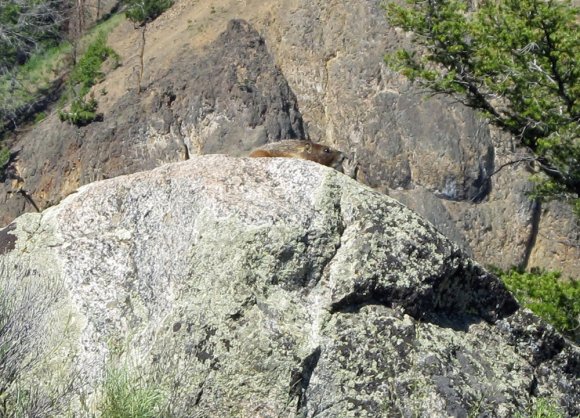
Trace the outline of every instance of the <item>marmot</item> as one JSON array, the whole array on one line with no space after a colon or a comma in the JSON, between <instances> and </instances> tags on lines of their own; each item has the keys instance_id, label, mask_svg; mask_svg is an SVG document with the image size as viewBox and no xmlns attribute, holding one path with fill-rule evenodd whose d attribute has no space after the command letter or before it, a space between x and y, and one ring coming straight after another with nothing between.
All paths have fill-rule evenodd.
<instances>
[{"instance_id":1,"label":"marmot","mask_svg":"<svg viewBox=\"0 0 580 418\"><path fill-rule=\"evenodd\" d=\"M301 159L313 161L323 165L331 167L342 172L342 164L345 159L345 155L341 152L325 145L315 143L308 140L283 140L277 142L269 143L259 148L252 151L249 156L254 158L265 157L280 157Z\"/></svg>"}]
</instances>

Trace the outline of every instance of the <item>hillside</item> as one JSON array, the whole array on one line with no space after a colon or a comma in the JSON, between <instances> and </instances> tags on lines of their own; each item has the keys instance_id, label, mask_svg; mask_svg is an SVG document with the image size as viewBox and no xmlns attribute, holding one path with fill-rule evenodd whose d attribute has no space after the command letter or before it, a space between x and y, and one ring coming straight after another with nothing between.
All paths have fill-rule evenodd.
<instances>
[{"instance_id":1,"label":"hillside","mask_svg":"<svg viewBox=\"0 0 580 418\"><path fill-rule=\"evenodd\" d=\"M168 162L180 161L196 154L221 153L240 156L261 143L289 137L308 137L340 148L359 164L358 180L396 198L423 215L482 264L508 268L514 265L562 270L565 276L579 277L580 242L577 221L566 206L555 203L541 206L530 201L526 194L532 189L525 166L511 165L490 178L492 172L518 152L505 135L490 128L470 110L438 98L428 98L382 64L383 53L406 41L403 35L387 27L379 1L343 1L339 2L294 0L262 1L222 0L209 2L181 0L147 27L142 94L136 93L139 53L140 31L126 20L109 33L109 44L120 55L122 65L111 71L94 89L105 120L80 128L61 123L55 113L28 132L21 133L13 148L20 151L14 168L23 180L23 186L40 209L53 205L82 185L101 179L149 169ZM13 190L14 182L7 181L2 185L0 218L5 225L21 213L35 210L28 200ZM231 19L242 19L245 23L227 28Z\"/></svg>"}]
</instances>

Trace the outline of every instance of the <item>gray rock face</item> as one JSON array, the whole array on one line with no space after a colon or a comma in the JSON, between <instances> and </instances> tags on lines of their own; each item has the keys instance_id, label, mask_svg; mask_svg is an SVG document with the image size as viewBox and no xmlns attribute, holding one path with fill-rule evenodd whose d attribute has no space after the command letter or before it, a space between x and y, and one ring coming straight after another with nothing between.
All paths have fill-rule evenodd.
<instances>
[{"instance_id":1,"label":"gray rock face","mask_svg":"<svg viewBox=\"0 0 580 418\"><path fill-rule=\"evenodd\" d=\"M331 7L323 0L295 0L286 14L281 7L273 25L265 24L263 29L268 40L283 32L286 42L272 44L281 66L298 97L312 136L329 140L356 154L364 170L366 182L373 187L406 188L417 182L444 198L454 200L480 200L487 194L489 187L487 177L493 170L494 157L492 140L485 122L477 119L473 112L438 99L427 100L420 92L409 87L395 74L386 69L383 63L384 53L398 44L402 37L388 27L379 1L345 1Z\"/></svg>"},{"instance_id":2,"label":"gray rock face","mask_svg":"<svg viewBox=\"0 0 580 418\"><path fill-rule=\"evenodd\" d=\"M177 74L178 80L160 80L161 88L167 96L179 96L171 106L176 116L187 146L193 154L209 154L217 152L240 155L270 140L295 138L304 139L305 133L296 98L290 89L284 76L274 64L273 58L269 53L264 39L245 21L231 20L225 32L208 48L208 53L188 71ZM186 55L179 58L176 64L178 68L187 68L194 60Z\"/></svg>"},{"instance_id":3,"label":"gray rock face","mask_svg":"<svg viewBox=\"0 0 580 418\"><path fill-rule=\"evenodd\" d=\"M158 389L169 416L227 417L232 416L338 417L457 416L479 415L509 417L528 408L536 397L548 397L572 416L579 414L579 351L535 316L522 310L497 279L471 260L430 224L394 200L368 188L335 171L311 162L287 159L242 159L215 155L197 157L150 171L90 184L41 214L26 214L0 232L0 287L8 290L1 297L16 301L15 332L0 333L1 343L20 347L9 363L16 373L1 373L9 406L18 390L32 390L38 402L20 407L41 408L51 417L71 412L83 417L103 411L109 370L126 370L139 385Z\"/></svg>"}]
</instances>

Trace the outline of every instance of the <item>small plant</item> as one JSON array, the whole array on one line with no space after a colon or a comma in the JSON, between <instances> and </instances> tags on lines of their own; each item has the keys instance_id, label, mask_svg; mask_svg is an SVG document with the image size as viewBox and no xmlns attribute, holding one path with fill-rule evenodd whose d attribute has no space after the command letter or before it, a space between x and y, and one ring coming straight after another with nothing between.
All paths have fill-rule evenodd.
<instances>
[{"instance_id":1,"label":"small plant","mask_svg":"<svg viewBox=\"0 0 580 418\"><path fill-rule=\"evenodd\" d=\"M91 94L88 101L83 98L76 98L71 105L70 111L59 111L59 117L61 121L68 122L77 126L85 126L94 121L102 120L102 115L96 112L98 104L93 94L92 96Z\"/></svg>"},{"instance_id":2,"label":"small plant","mask_svg":"<svg viewBox=\"0 0 580 418\"><path fill-rule=\"evenodd\" d=\"M580 283L575 280L565 281L560 278L560 273L544 271L520 272L516 270L511 270L507 272L497 272L508 288L522 304L550 323L557 329L568 336L576 342L580 342Z\"/></svg>"},{"instance_id":3,"label":"small plant","mask_svg":"<svg viewBox=\"0 0 580 418\"><path fill-rule=\"evenodd\" d=\"M47 115L46 112L38 112L34 117L34 122L37 123L41 122L42 120L46 119Z\"/></svg>"},{"instance_id":4,"label":"small plant","mask_svg":"<svg viewBox=\"0 0 580 418\"><path fill-rule=\"evenodd\" d=\"M0 145L0 169L4 169L5 166L8 162L10 158L10 152L8 148L2 145Z\"/></svg>"},{"instance_id":5,"label":"small plant","mask_svg":"<svg viewBox=\"0 0 580 418\"><path fill-rule=\"evenodd\" d=\"M562 410L558 407L556 403L549 400L545 398L538 398L531 409L532 410L528 413L517 412L514 416L516 418L563 418L565 415Z\"/></svg>"},{"instance_id":6,"label":"small plant","mask_svg":"<svg viewBox=\"0 0 580 418\"><path fill-rule=\"evenodd\" d=\"M103 399L101 405L101 413L103 417L112 418L156 418L160 416L160 410L163 406L165 398L161 391L132 377L130 372L126 369L111 369L107 373L103 389Z\"/></svg>"},{"instance_id":7,"label":"small plant","mask_svg":"<svg viewBox=\"0 0 580 418\"><path fill-rule=\"evenodd\" d=\"M59 117L61 121L68 122L77 126L84 126L94 121L102 120L102 115L96 112L98 105L97 101L92 93L87 101L84 97L90 90L103 76L101 70L101 66L109 57L118 62L119 57L117 53L106 44L106 33L100 32L91 43L83 55L73 69L69 81L69 93L75 97L73 100L69 111L59 110ZM107 91L103 88L100 92Z\"/></svg>"}]
</instances>

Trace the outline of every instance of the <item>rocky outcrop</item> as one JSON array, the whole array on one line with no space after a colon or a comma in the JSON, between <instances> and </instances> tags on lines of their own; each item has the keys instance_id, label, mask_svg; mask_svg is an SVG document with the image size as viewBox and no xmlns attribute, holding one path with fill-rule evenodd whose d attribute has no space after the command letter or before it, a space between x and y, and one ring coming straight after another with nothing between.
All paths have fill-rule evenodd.
<instances>
[{"instance_id":1,"label":"rocky outcrop","mask_svg":"<svg viewBox=\"0 0 580 418\"><path fill-rule=\"evenodd\" d=\"M391 194L427 218L482 264L506 268L539 266L563 271L565 276L580 276L580 246L577 223L558 205L540 208L529 199L529 173L523 165L510 165L491 176L503 164L516 157L511 139L491 128L471 110L439 97L429 97L389 70L383 64L383 53L409 41L405 35L387 27L379 0L275 0L215 1L208 5L181 0L149 27L146 60L144 92L138 96L122 68L108 75L108 87L120 85L130 90L108 103L103 122L78 129L50 119L20 139L19 169L26 189L41 208L54 204L79 185L184 159L193 154L220 153L239 155L266 141L292 137L324 142L347 153L359 163L358 179L376 190ZM0 193L0 219L5 223L34 207L18 193ZM135 49L125 55L127 68ZM12 185L4 184L4 191L12 191ZM225 32L213 39L211 33Z\"/></svg>"},{"instance_id":2,"label":"rocky outcrop","mask_svg":"<svg viewBox=\"0 0 580 418\"><path fill-rule=\"evenodd\" d=\"M124 374L136 394L144 387L160 395L165 412L171 416L397 417L484 416L510 417L529 410L535 399L546 397L573 417L580 412L578 379L580 352L550 327L519 306L503 285L427 222L401 204L333 170L308 161L204 156L129 176L123 176L85 186L59 204L39 214L26 214L0 232L0 298L13 320L0 330L1 347L10 347L10 360L1 371L4 406L14 407L15 392L34 394L17 406L49 416L98 414L106 403L110 375Z\"/></svg>"}]
</instances>

